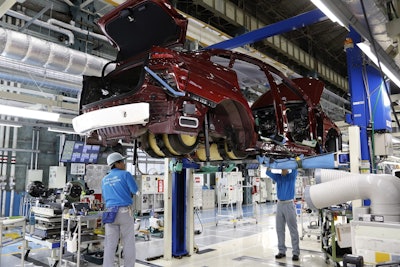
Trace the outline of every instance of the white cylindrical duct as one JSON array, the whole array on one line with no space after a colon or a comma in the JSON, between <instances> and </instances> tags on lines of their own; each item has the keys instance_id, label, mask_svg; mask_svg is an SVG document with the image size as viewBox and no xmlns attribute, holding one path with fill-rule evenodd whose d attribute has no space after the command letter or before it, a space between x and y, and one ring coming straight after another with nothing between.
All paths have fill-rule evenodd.
<instances>
[{"instance_id":1,"label":"white cylindrical duct","mask_svg":"<svg viewBox=\"0 0 400 267\"><path fill-rule=\"evenodd\" d=\"M0 69L2 70L0 73L0 78L9 81L18 82L28 84L32 84L38 86L43 86L68 92L70 91L79 92L82 86L82 75L73 75L63 72L52 70L48 68L37 66L25 64L13 59L0 56Z\"/></svg>"},{"instance_id":2,"label":"white cylindrical duct","mask_svg":"<svg viewBox=\"0 0 400 267\"><path fill-rule=\"evenodd\" d=\"M392 175L380 174L352 174L343 178L342 178L319 184L306 187L305 192L305 199L310 208L315 209L319 209L342 203L356 199L370 199L371 203L370 210L372 214L384 215L385 221L400 221L400 179Z\"/></svg>"},{"instance_id":3,"label":"white cylindrical duct","mask_svg":"<svg viewBox=\"0 0 400 267\"><path fill-rule=\"evenodd\" d=\"M76 75L85 75L100 76L104 65L108 62L108 60L75 50L31 36L18 32L2 28L0 28L0 54L5 57L11 58L16 60L20 60L25 63L37 66L45 67L54 70Z\"/></svg>"},{"instance_id":4,"label":"white cylindrical duct","mask_svg":"<svg viewBox=\"0 0 400 267\"><path fill-rule=\"evenodd\" d=\"M314 173L316 185L317 184L323 183L338 179L347 177L354 174L345 171L341 171L329 169L316 169Z\"/></svg>"}]
</instances>

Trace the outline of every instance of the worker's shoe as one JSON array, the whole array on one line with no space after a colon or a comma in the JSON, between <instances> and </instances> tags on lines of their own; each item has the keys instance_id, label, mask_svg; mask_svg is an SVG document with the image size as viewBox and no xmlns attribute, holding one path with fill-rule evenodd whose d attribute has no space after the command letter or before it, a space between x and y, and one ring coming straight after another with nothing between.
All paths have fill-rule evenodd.
<instances>
[{"instance_id":1,"label":"worker's shoe","mask_svg":"<svg viewBox=\"0 0 400 267\"><path fill-rule=\"evenodd\" d=\"M286 255L282 253L279 253L276 255L275 256L276 259L280 259L286 257Z\"/></svg>"},{"instance_id":2,"label":"worker's shoe","mask_svg":"<svg viewBox=\"0 0 400 267\"><path fill-rule=\"evenodd\" d=\"M299 256L297 255L293 255L292 258L293 261L298 261L299 260Z\"/></svg>"}]
</instances>

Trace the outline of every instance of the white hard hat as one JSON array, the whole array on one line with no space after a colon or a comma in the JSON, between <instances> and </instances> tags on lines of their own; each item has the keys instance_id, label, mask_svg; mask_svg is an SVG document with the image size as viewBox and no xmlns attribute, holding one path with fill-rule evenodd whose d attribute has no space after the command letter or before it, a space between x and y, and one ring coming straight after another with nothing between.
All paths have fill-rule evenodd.
<instances>
[{"instance_id":1,"label":"white hard hat","mask_svg":"<svg viewBox=\"0 0 400 267\"><path fill-rule=\"evenodd\" d=\"M110 167L111 166L116 162L126 159L127 157L122 156L120 153L116 152L109 154L107 158L107 163Z\"/></svg>"}]
</instances>

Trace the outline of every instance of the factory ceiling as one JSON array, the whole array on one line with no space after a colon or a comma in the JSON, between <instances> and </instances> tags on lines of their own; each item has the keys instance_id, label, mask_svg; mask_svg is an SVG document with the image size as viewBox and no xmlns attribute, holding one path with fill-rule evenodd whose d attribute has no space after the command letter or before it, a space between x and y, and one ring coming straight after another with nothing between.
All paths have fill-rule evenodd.
<instances>
[{"instance_id":1,"label":"factory ceiling","mask_svg":"<svg viewBox=\"0 0 400 267\"><path fill-rule=\"evenodd\" d=\"M100 75L102 66L115 58L116 52L97 27L96 22L100 17L112 9L114 4L123 1L81 0L7 0L0 3L0 79L4 81L0 85L0 104L21 107L26 107L58 112L62 114L62 118L54 122L41 122L44 126L51 125L71 127L70 119L78 114L78 94L80 90L82 74ZM345 113L350 111L349 92L347 80L347 68L344 42L349 30L325 18L320 22L247 45L250 49L255 49L299 75L315 77L325 81L326 87L321 102L324 109L335 121L344 121ZM223 32L230 36L237 36L263 26L272 24L316 9L313 3L308 0L179 0L170 1L178 10ZM400 62L397 52L397 36L388 36L385 24L398 15L395 13L398 1L364 0L362 6L360 0L343 0L339 1L328 1L338 12L343 20L356 29L365 39L374 38L382 49L384 55L394 69L399 70ZM194 43L201 47L205 43L191 35L191 41L186 48L192 49ZM398 103L400 90L392 84L393 103ZM302 61L296 55L299 50L312 64ZM368 25L373 35L368 35ZM369 14L366 21L364 14ZM0 122L6 118L2 116Z\"/></svg>"}]
</instances>

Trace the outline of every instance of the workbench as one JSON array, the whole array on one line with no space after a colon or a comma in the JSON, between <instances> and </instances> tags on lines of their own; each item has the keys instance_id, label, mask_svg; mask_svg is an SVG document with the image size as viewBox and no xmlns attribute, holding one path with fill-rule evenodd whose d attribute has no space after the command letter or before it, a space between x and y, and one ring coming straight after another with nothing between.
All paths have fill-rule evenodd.
<instances>
[{"instance_id":1,"label":"workbench","mask_svg":"<svg viewBox=\"0 0 400 267\"><path fill-rule=\"evenodd\" d=\"M26 234L25 237L26 242L31 242L35 244L40 245L43 247L50 249L51 251L50 257L48 257L49 266L52 267L56 267L58 263L59 259L60 241L61 240L47 239L40 239L29 234ZM29 245L26 250L25 258L27 258L29 254L30 250Z\"/></svg>"}]
</instances>

